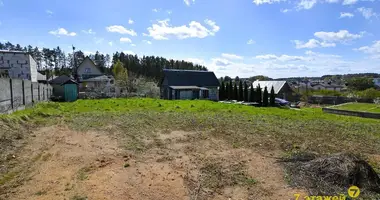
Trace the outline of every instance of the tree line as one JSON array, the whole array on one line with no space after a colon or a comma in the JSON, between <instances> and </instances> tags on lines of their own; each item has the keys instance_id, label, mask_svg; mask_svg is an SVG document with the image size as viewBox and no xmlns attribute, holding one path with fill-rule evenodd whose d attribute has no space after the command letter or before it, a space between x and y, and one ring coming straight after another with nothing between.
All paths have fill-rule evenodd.
<instances>
[{"instance_id":1,"label":"tree line","mask_svg":"<svg viewBox=\"0 0 380 200\"><path fill-rule=\"evenodd\" d=\"M275 94L273 86L272 87L270 93L268 93L268 89L269 88L265 87L263 93L260 85L258 85L255 90L252 83L251 86L248 90L248 86L246 82L239 81L239 87L235 81L233 84L232 80L229 80L225 85L223 81L219 89L219 100L234 100L248 102L255 102L259 104L259 106L265 106L263 107L271 106L275 106Z\"/></svg>"},{"instance_id":2,"label":"tree line","mask_svg":"<svg viewBox=\"0 0 380 200\"><path fill-rule=\"evenodd\" d=\"M98 51L95 52L97 53L88 55L98 67L102 73L106 74L113 75L112 69L114 64L119 60L127 70L129 74L138 77L144 77L158 82L163 76L163 69L201 70L206 71L208 69L204 66L189 62L163 58L164 57L150 56L139 57L136 55L131 55L121 52L117 52L112 55L112 57L108 54L103 54ZM31 54L37 63L37 70L49 78L54 75L58 76L63 74L75 76L75 70L84 60L86 56L81 50L76 50L73 46L73 52L66 53L58 46L55 48L43 48L33 47L30 45L23 47L18 44L15 45L9 42L4 43L0 43L0 50L23 51Z\"/></svg>"},{"instance_id":3,"label":"tree line","mask_svg":"<svg viewBox=\"0 0 380 200\"><path fill-rule=\"evenodd\" d=\"M147 56L139 57L135 55L124 54L123 52L116 52L113 56L113 61L114 65L119 60L127 70L129 74L132 74L136 76L142 76L151 79L155 80L156 82L160 81L163 76L163 69L172 69L193 70L198 70L207 71L207 68L204 66L196 64L182 60L182 61L170 59L169 60L165 58L156 56Z\"/></svg>"}]
</instances>

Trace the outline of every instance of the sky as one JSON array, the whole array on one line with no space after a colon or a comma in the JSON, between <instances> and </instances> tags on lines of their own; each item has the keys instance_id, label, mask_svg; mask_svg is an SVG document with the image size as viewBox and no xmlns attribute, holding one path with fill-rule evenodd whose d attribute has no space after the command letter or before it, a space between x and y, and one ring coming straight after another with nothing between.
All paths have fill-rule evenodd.
<instances>
[{"instance_id":1,"label":"sky","mask_svg":"<svg viewBox=\"0 0 380 200\"><path fill-rule=\"evenodd\" d=\"M380 74L380 0L206 0L75 0L0 0L0 42L8 41L24 46L28 45L53 48L59 46L66 52L72 52L71 44L87 54L98 52L111 54L117 51L131 54L160 56L170 59L184 60L204 65L218 76L247 77L258 75L265 75L273 78L311 76L320 76L328 74L340 74L374 72Z\"/></svg>"}]
</instances>

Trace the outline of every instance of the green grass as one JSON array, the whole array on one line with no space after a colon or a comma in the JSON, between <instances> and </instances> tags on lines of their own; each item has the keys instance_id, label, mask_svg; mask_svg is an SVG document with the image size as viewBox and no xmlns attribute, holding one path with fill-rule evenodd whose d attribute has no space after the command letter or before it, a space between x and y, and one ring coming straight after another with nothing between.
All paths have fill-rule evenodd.
<instances>
[{"instance_id":1,"label":"green grass","mask_svg":"<svg viewBox=\"0 0 380 200\"><path fill-rule=\"evenodd\" d=\"M57 103L53 102L41 103L31 109L16 112L11 115L1 115L0 119L23 122L23 118L28 118L28 122L43 126L62 123L70 126L74 129L86 131L90 129L117 132L122 146L129 150L133 150L137 152L142 152L158 144L147 145L143 140L147 138L154 138L156 133L163 130L205 131L210 136L224 139L235 148L246 147L252 147L272 150L279 149L286 151L298 150L325 153L348 151L364 153L380 153L380 125L379 120L329 114L323 113L320 108L308 108L297 110L274 108L259 108L241 105L225 104L210 101L192 100L174 101L144 98L125 99L81 100L70 103Z\"/></svg>"},{"instance_id":2,"label":"green grass","mask_svg":"<svg viewBox=\"0 0 380 200\"><path fill-rule=\"evenodd\" d=\"M334 108L343 110L360 111L365 112L380 113L380 104L362 103L348 103L350 104L345 104L338 106L334 107Z\"/></svg>"}]
</instances>

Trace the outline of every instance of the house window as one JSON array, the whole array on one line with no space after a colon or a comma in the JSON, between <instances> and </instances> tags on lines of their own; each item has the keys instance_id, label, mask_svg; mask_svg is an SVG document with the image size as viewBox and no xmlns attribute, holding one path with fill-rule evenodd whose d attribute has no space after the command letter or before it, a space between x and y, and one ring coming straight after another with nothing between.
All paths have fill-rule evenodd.
<instances>
[{"instance_id":1,"label":"house window","mask_svg":"<svg viewBox=\"0 0 380 200\"><path fill-rule=\"evenodd\" d=\"M91 73L91 69L89 68L85 68L85 73Z\"/></svg>"}]
</instances>

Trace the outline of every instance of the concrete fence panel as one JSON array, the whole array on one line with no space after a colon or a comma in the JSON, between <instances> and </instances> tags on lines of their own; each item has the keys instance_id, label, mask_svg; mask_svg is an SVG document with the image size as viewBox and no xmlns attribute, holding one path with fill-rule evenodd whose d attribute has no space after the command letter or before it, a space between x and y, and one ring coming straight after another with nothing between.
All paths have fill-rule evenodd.
<instances>
[{"instance_id":1,"label":"concrete fence panel","mask_svg":"<svg viewBox=\"0 0 380 200\"><path fill-rule=\"evenodd\" d=\"M24 80L24 97L25 105L29 105L32 104L32 85L31 81L28 80Z\"/></svg>"},{"instance_id":2,"label":"concrete fence panel","mask_svg":"<svg viewBox=\"0 0 380 200\"><path fill-rule=\"evenodd\" d=\"M28 106L30 106L40 101L48 101L50 97L52 89L50 85L34 83L28 80L0 78L0 113L10 113L17 110L23 109Z\"/></svg>"},{"instance_id":3,"label":"concrete fence panel","mask_svg":"<svg viewBox=\"0 0 380 200\"><path fill-rule=\"evenodd\" d=\"M3 78L5 79L0 79L0 113L6 112L10 109L11 103L11 98L10 83L10 79L7 79Z\"/></svg>"},{"instance_id":4,"label":"concrete fence panel","mask_svg":"<svg viewBox=\"0 0 380 200\"><path fill-rule=\"evenodd\" d=\"M33 93L33 102L38 102L39 100L38 88L39 84L37 83L32 83Z\"/></svg>"},{"instance_id":5,"label":"concrete fence panel","mask_svg":"<svg viewBox=\"0 0 380 200\"><path fill-rule=\"evenodd\" d=\"M23 80L21 79L12 79L11 84L12 82L12 100L13 104L12 105L12 109L14 109L14 110L22 106L23 106Z\"/></svg>"}]
</instances>

